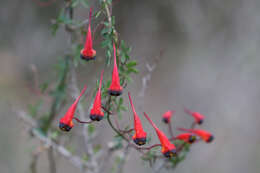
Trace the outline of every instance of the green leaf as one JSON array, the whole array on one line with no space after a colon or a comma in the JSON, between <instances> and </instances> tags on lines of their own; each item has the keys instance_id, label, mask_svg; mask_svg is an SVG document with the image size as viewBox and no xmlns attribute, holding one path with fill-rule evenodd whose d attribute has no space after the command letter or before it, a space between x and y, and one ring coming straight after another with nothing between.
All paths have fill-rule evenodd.
<instances>
[{"instance_id":1,"label":"green leaf","mask_svg":"<svg viewBox=\"0 0 260 173\"><path fill-rule=\"evenodd\" d=\"M90 135L94 133L95 131L95 126L93 124L89 124L88 127L88 132Z\"/></svg>"},{"instance_id":2,"label":"green leaf","mask_svg":"<svg viewBox=\"0 0 260 173\"><path fill-rule=\"evenodd\" d=\"M54 36L55 36L58 30L60 25L58 24L60 23L54 23L56 24L52 24L51 29L53 37Z\"/></svg>"},{"instance_id":3,"label":"green leaf","mask_svg":"<svg viewBox=\"0 0 260 173\"><path fill-rule=\"evenodd\" d=\"M84 7L85 8L89 7L87 0L80 0L80 2Z\"/></svg>"},{"instance_id":4,"label":"green leaf","mask_svg":"<svg viewBox=\"0 0 260 173\"><path fill-rule=\"evenodd\" d=\"M53 131L50 136L52 140L53 139L57 139L57 138L59 135L59 131Z\"/></svg>"},{"instance_id":5,"label":"green leaf","mask_svg":"<svg viewBox=\"0 0 260 173\"><path fill-rule=\"evenodd\" d=\"M99 143L97 146L96 144L93 148L94 153L96 153L100 151L101 147L101 145Z\"/></svg>"},{"instance_id":6,"label":"green leaf","mask_svg":"<svg viewBox=\"0 0 260 173\"><path fill-rule=\"evenodd\" d=\"M87 162L89 160L89 156L88 155L84 153L82 157L83 160Z\"/></svg>"},{"instance_id":7,"label":"green leaf","mask_svg":"<svg viewBox=\"0 0 260 173\"><path fill-rule=\"evenodd\" d=\"M40 85L40 89L42 93L44 93L48 87L49 86L48 82L44 82L44 83Z\"/></svg>"},{"instance_id":8,"label":"green leaf","mask_svg":"<svg viewBox=\"0 0 260 173\"><path fill-rule=\"evenodd\" d=\"M137 62L135 61L131 61L126 64L127 68L129 68L133 67L137 65Z\"/></svg>"},{"instance_id":9,"label":"green leaf","mask_svg":"<svg viewBox=\"0 0 260 173\"><path fill-rule=\"evenodd\" d=\"M98 18L100 15L102 11L98 11L95 16L95 18Z\"/></svg>"},{"instance_id":10,"label":"green leaf","mask_svg":"<svg viewBox=\"0 0 260 173\"><path fill-rule=\"evenodd\" d=\"M74 9L77 5L78 7L79 1L80 0L73 0L71 4L71 5Z\"/></svg>"},{"instance_id":11,"label":"green leaf","mask_svg":"<svg viewBox=\"0 0 260 173\"><path fill-rule=\"evenodd\" d=\"M132 72L138 74L136 73L140 73L138 72L140 71L135 68L128 68L127 72Z\"/></svg>"}]
</instances>

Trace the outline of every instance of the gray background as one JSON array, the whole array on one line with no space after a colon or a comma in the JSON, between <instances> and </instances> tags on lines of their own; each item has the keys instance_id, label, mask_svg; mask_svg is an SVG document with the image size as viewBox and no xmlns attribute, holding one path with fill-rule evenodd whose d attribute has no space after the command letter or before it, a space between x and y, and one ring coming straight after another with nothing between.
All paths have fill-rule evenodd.
<instances>
[{"instance_id":1,"label":"gray background","mask_svg":"<svg viewBox=\"0 0 260 173\"><path fill-rule=\"evenodd\" d=\"M139 62L140 75L134 77L136 81L128 86L132 93L140 115L145 110L162 129L166 130L161 122L161 115L165 110L173 108L177 111L176 115L173 119L174 127L189 125L191 119L186 116L182 110L183 104L206 115L205 124L201 127L209 130L215 134L216 140L211 144L202 144L193 146L187 159L178 166L176 172L211 173L223 172L228 173L260 172L260 152L259 119L260 83L259 79L260 71L259 45L260 27L260 0L231 0L227 1L221 0L204 1L200 0L141 0L121 1L114 6L114 13L120 35L132 48L131 56ZM1 173L25 173L29 171L30 151L33 146L37 146L37 141L31 140L24 130L24 124L18 121L11 108L27 109L27 103L33 103L38 99L27 90L32 78L31 75L30 64L35 64L39 71L41 81L47 80L50 76L54 76L52 70L58 56L63 54L68 45L67 36L63 29L58 32L56 37L52 37L50 30L50 20L58 15L60 4L55 3L49 7L39 7L31 0L0 0L0 94L0 163ZM164 53L153 72L144 97L137 98L142 86L140 78L147 74L146 63L153 64L161 49L164 49ZM137 152L132 149L130 158L125 167L126 172L147 172L151 171L148 165L144 166ZM81 67L80 76L90 84L94 84L96 78L86 77L91 72L100 73L100 68L87 65ZM58 172L75 172L79 171L60 157L56 157L58 164ZM39 172L46 172L49 168L44 154L40 157ZM103 51L98 49L99 55L96 65L102 68L104 56ZM77 16L88 16L88 10L79 7ZM99 136L112 137L113 132L109 130ZM152 132L152 128L144 121L145 128ZM107 128L105 122L100 128ZM123 116L131 116L130 113Z\"/></svg>"}]
</instances>

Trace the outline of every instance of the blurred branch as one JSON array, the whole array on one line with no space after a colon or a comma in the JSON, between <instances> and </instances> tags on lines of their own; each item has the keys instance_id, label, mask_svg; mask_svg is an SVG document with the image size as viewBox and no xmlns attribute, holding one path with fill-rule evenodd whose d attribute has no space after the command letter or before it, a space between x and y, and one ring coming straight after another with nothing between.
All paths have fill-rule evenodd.
<instances>
[{"instance_id":1,"label":"blurred branch","mask_svg":"<svg viewBox=\"0 0 260 173\"><path fill-rule=\"evenodd\" d=\"M30 167L31 173L37 173L37 163L39 154L37 153L38 154L33 154L32 158L31 159Z\"/></svg>"},{"instance_id":2,"label":"blurred branch","mask_svg":"<svg viewBox=\"0 0 260 173\"><path fill-rule=\"evenodd\" d=\"M87 163L79 157L74 155L63 146L55 143L49 138L45 135L38 130L40 129L36 129L37 125L36 121L34 120L24 112L22 111L21 111L17 113L19 119L20 119L24 122L30 127L29 129L30 133L44 144L46 148L50 148L51 147L56 151L62 156L70 161L74 166L79 168L81 169L88 168L89 166L89 164Z\"/></svg>"},{"instance_id":3,"label":"blurred branch","mask_svg":"<svg viewBox=\"0 0 260 173\"><path fill-rule=\"evenodd\" d=\"M144 76L143 75L142 82L142 87L138 95L140 97L144 97L146 89L147 89L148 83L151 79L152 74L153 72L156 68L159 61L163 55L164 51L162 50L160 50L160 52L158 56L154 59L154 63L153 64L149 64L148 61L145 65L147 69L148 73Z\"/></svg>"},{"instance_id":4,"label":"blurred branch","mask_svg":"<svg viewBox=\"0 0 260 173\"><path fill-rule=\"evenodd\" d=\"M55 91L57 94L55 95L53 100L51 106L49 114L47 121L43 125L41 128L46 134L48 130L51 125L51 124L55 117L58 110L60 104L64 99L63 95L60 93L64 93L66 88L66 83L67 77L69 70L69 57L66 56L65 59L65 66L62 72L62 74L59 82L55 90Z\"/></svg>"},{"instance_id":5,"label":"blurred branch","mask_svg":"<svg viewBox=\"0 0 260 173\"><path fill-rule=\"evenodd\" d=\"M56 173L56 162L54 156L53 149L51 145L48 150L48 154L49 168L50 171L48 172L52 173Z\"/></svg>"},{"instance_id":6,"label":"blurred branch","mask_svg":"<svg viewBox=\"0 0 260 173\"><path fill-rule=\"evenodd\" d=\"M128 144L125 148L121 157L122 157L122 158L119 164L118 163L118 168L117 171L118 169L117 173L123 173L123 169L127 159L127 157L129 153L130 148L130 144Z\"/></svg>"}]
</instances>

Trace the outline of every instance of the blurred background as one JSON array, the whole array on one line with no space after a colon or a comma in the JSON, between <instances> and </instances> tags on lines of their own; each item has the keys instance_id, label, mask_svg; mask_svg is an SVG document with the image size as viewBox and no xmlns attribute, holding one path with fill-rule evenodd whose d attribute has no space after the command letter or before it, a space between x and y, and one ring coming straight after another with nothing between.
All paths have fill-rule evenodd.
<instances>
[{"instance_id":1,"label":"blurred background","mask_svg":"<svg viewBox=\"0 0 260 173\"><path fill-rule=\"evenodd\" d=\"M180 164L175 171L181 173L189 172L198 173L215 173L224 172L229 173L260 172L260 110L259 106L260 100L260 48L260 0L231 0L227 1L221 0L204 1L200 0L141 0L118 0L113 9L113 13L116 17L116 24L121 37L132 47L131 57L139 62L138 67L140 73L134 77L134 82L129 85L129 89L132 93L139 115L145 110L161 128L166 131L161 121L161 114L170 108L177 111L173 119L173 127L184 127L190 124L191 120L183 111L183 105L193 110L198 111L205 115L206 119L202 127L212 132L215 136L215 141L211 144L194 145L185 161ZM33 0L1 0L0 4L0 91L1 95L0 104L0 163L1 173L29 173L30 153L32 148L38 144L38 140L32 140L24 130L24 124L20 122L12 108L26 110L29 104L34 103L38 98L27 89L32 83L32 65L36 67L38 71L40 83L50 78L54 79L53 66L64 53L69 46L68 37L63 29L60 29L54 38L51 33L51 19L56 18L62 3L56 1L47 7L40 6ZM95 68L88 64L80 67L81 80L94 85L96 78L87 76L93 71L98 74L104 62L104 50L97 48L99 53ZM132 149L129 159L125 166L125 172L151 172L149 166L143 164L139 154ZM63 158L57 156L57 172L80 172ZM142 78L148 74L146 63L157 65L152 72L148 87L142 97ZM39 172L45 172L49 168L44 154L40 156ZM76 15L84 19L88 15L88 11L83 8L79 8ZM113 131L109 130L101 134L109 139L113 136ZM145 126L149 131L153 130L145 120ZM161 49L164 53L156 60ZM107 128L107 124L103 123L101 128ZM94 47L100 47L97 41ZM126 113L126 117L132 113ZM90 4L95 5L93 0Z\"/></svg>"}]
</instances>

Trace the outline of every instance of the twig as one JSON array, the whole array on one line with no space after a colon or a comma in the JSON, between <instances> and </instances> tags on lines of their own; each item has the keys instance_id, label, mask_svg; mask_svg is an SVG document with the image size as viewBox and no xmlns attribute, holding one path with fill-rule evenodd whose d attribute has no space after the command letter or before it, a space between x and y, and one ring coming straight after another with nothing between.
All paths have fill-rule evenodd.
<instances>
[{"instance_id":1,"label":"twig","mask_svg":"<svg viewBox=\"0 0 260 173\"><path fill-rule=\"evenodd\" d=\"M175 139L173 138L175 138L173 132L171 122L168 123L168 128L171 138Z\"/></svg>"},{"instance_id":2,"label":"twig","mask_svg":"<svg viewBox=\"0 0 260 173\"><path fill-rule=\"evenodd\" d=\"M48 154L49 168L50 171L48 172L52 173L56 173L56 162L54 156L53 149L51 145L48 150Z\"/></svg>"},{"instance_id":3,"label":"twig","mask_svg":"<svg viewBox=\"0 0 260 173\"><path fill-rule=\"evenodd\" d=\"M153 71L155 70L159 61L159 60L163 54L163 50L160 50L160 51L159 55L155 58L154 63L153 65L152 65L148 63L145 64L148 72L144 77L143 75L142 82L142 87L138 95L140 97L144 97L146 89L147 89L148 85L148 83L151 79Z\"/></svg>"},{"instance_id":4,"label":"twig","mask_svg":"<svg viewBox=\"0 0 260 173\"><path fill-rule=\"evenodd\" d=\"M92 121L82 121L75 117L72 119L74 119L79 123L86 124L90 124L94 122Z\"/></svg>"},{"instance_id":5,"label":"twig","mask_svg":"<svg viewBox=\"0 0 260 173\"><path fill-rule=\"evenodd\" d=\"M30 167L31 173L37 173L37 163L39 155L37 152L35 155L34 153L31 159Z\"/></svg>"}]
</instances>

